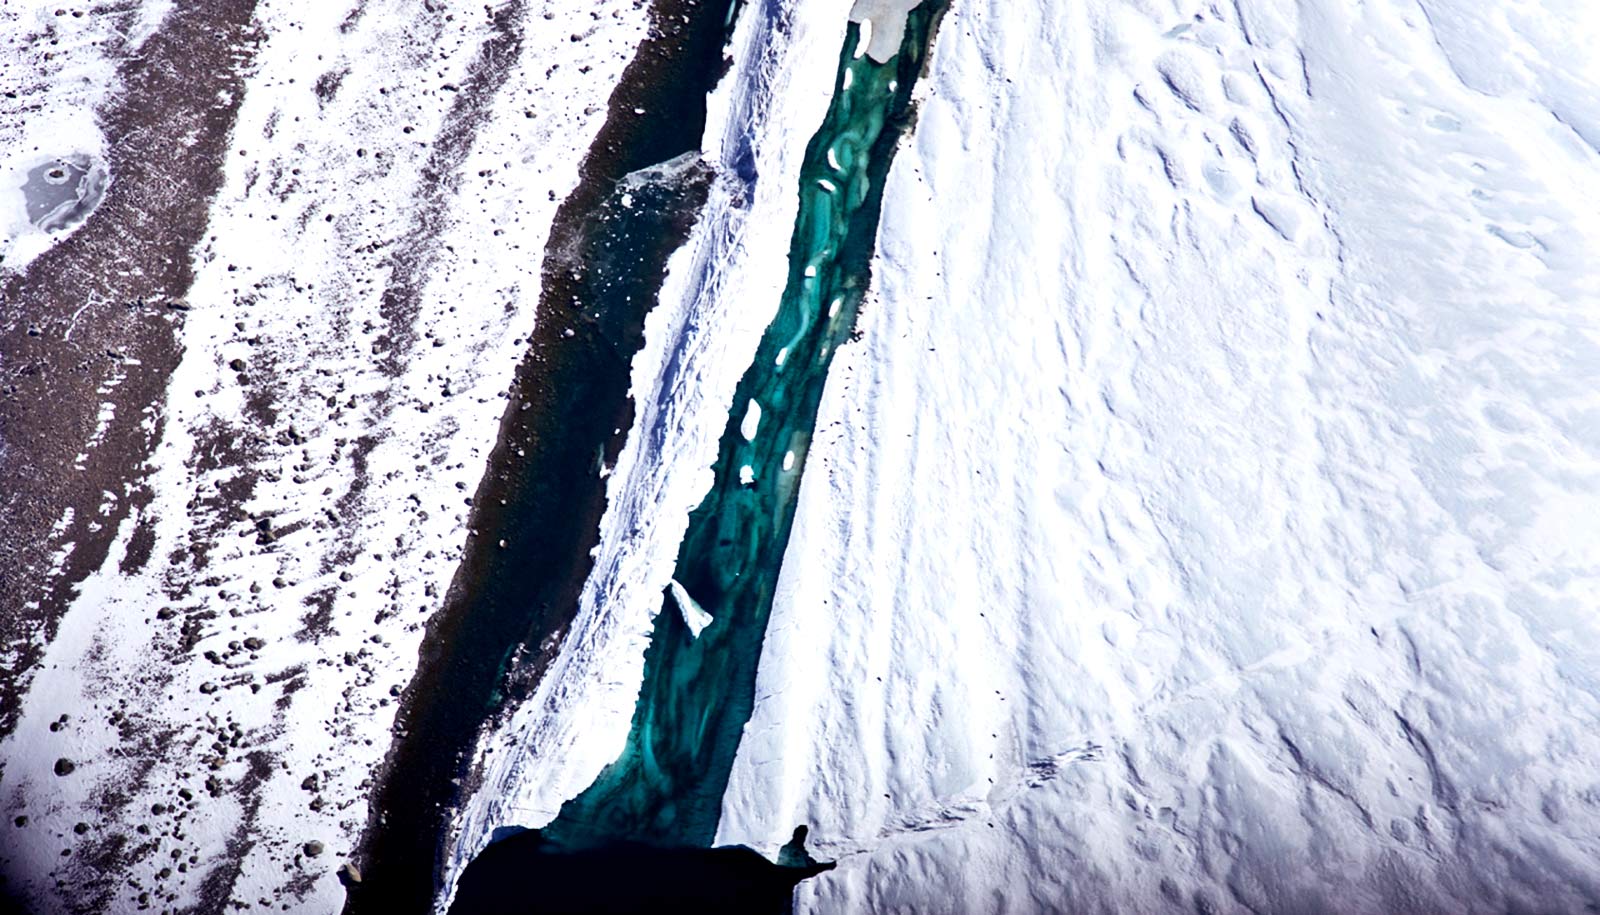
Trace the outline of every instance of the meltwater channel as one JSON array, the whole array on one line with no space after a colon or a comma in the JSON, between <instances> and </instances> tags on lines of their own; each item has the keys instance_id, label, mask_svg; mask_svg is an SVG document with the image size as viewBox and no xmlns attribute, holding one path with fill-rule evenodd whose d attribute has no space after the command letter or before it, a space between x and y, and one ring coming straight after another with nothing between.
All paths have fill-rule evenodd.
<instances>
[{"instance_id":1,"label":"meltwater channel","mask_svg":"<svg viewBox=\"0 0 1600 915\"><path fill-rule=\"evenodd\" d=\"M851 22L842 48L831 105L804 157L787 283L777 312L737 388L708 494L693 514L646 653L643 681L625 750L584 792L566 803L551 825L493 843L463 874L453 911L538 911L542 908L504 908L508 900L542 897L550 911L617 910L618 905L683 903L742 911L783 910L795 883L824 869L803 852L803 826L775 866L748 849L712 849L723 797L742 730L752 711L757 665L831 357L852 332L870 278L883 186L897 143L909 125L912 93L944 5L929 1L910 12L899 51L881 64L865 53L863 28ZM593 894L624 894L606 904Z\"/></svg>"}]
</instances>

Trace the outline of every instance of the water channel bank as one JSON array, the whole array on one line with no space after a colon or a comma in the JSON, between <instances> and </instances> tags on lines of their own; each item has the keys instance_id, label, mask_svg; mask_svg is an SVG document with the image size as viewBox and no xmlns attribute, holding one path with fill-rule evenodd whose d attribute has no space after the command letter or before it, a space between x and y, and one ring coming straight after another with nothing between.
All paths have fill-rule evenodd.
<instances>
[{"instance_id":1,"label":"water channel bank","mask_svg":"<svg viewBox=\"0 0 1600 915\"><path fill-rule=\"evenodd\" d=\"M610 99L608 117L580 168L580 185L558 210L546 248L541 298L529 347L515 377L496 446L474 499L470 540L442 607L431 620L417 674L402 697L394 743L373 796L371 819L357 857L364 879L350 890L346 913L428 913L440 885L441 851L455 805L471 785L470 754L481 727L504 703L518 699L520 683L536 682L575 612L606 503L596 457L613 462L633 421L629 368L642 342L643 319L655 302L668 256L681 244L705 199L709 174L691 164L650 169L699 149L706 119L706 96L721 74L729 8L725 0L659 0L652 6L652 28Z\"/></svg>"}]
</instances>

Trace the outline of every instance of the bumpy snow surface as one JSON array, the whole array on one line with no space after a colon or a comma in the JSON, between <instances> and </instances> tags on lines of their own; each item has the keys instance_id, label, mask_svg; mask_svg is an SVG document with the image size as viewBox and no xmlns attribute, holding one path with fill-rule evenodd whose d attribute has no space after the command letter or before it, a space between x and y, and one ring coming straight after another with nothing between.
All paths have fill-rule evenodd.
<instances>
[{"instance_id":1,"label":"bumpy snow surface","mask_svg":"<svg viewBox=\"0 0 1600 915\"><path fill-rule=\"evenodd\" d=\"M841 350L824 404L762 661L755 707L724 804L719 840L775 851L799 822L812 825L812 851L840 866L799 888L802 911L1579 911L1600 901L1597 707L1600 427L1594 199L1600 188L1599 15L1578 3L1082 3L955 3L936 41L915 130L891 172L862 340ZM729 139L755 132L761 165L748 216L714 212L674 273L681 304L652 322L655 349L634 366L643 423L665 423L667 442L633 442L617 468L598 570L568 652L542 698L489 745L491 777L464 823L466 852L497 824L539 825L619 750L638 679L642 642L740 370L773 303L798 156L820 113L846 4L794 4L780 30L752 10L725 101Z\"/></svg>"},{"instance_id":2,"label":"bumpy snow surface","mask_svg":"<svg viewBox=\"0 0 1600 915\"><path fill-rule=\"evenodd\" d=\"M957 4L940 37L913 145L898 158L882 214L877 307L867 306L862 345L840 353L765 654L759 700L725 804L721 839L775 847L801 821L841 867L800 888L805 911L1247 910L1280 912L1581 911L1600 902L1597 693L1600 688L1600 420L1595 195L1600 189L1600 12L1583 3L1151 3Z\"/></svg>"}]
</instances>

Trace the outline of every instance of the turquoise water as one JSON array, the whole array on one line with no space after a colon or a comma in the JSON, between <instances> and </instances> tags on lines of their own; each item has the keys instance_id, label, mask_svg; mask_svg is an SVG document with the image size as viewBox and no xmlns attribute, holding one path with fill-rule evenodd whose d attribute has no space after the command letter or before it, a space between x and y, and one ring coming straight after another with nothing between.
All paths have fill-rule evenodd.
<instances>
[{"instance_id":1,"label":"turquoise water","mask_svg":"<svg viewBox=\"0 0 1600 915\"><path fill-rule=\"evenodd\" d=\"M757 664L823 388L833 355L852 331L869 275L885 174L908 115L912 86L919 75L940 9L931 2L912 12L900 52L885 64L854 56L860 30L852 23L843 45L832 103L804 158L786 290L752 363L739 383L715 467L715 484L690 519L674 576L696 609L685 614L669 588L646 655L644 679L626 749L585 792L570 801L543 834L553 848L575 850L628 841L662 847L708 847L714 840L722 799L741 734L752 709ZM696 638L683 618L712 618Z\"/></svg>"}]
</instances>

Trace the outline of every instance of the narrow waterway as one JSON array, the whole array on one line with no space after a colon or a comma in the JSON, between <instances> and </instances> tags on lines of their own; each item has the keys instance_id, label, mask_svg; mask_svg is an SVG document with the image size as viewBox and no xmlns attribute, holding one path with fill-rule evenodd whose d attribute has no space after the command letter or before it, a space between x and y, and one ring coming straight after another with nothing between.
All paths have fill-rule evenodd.
<instances>
[{"instance_id":1,"label":"narrow waterway","mask_svg":"<svg viewBox=\"0 0 1600 915\"><path fill-rule=\"evenodd\" d=\"M714 840L724 792L744 725L752 711L757 664L831 357L852 332L869 278L885 174L908 120L913 85L922 68L942 5L929 2L911 12L898 53L881 63L866 55L862 26L851 23L840 57L834 95L824 122L809 144L800 177L798 220L792 237L787 285L777 312L738 387L715 467L715 484L692 516L646 657L643 684L625 751L585 792L567 803L542 836L548 850L590 851L627 842L664 848L707 848Z\"/></svg>"}]
</instances>

